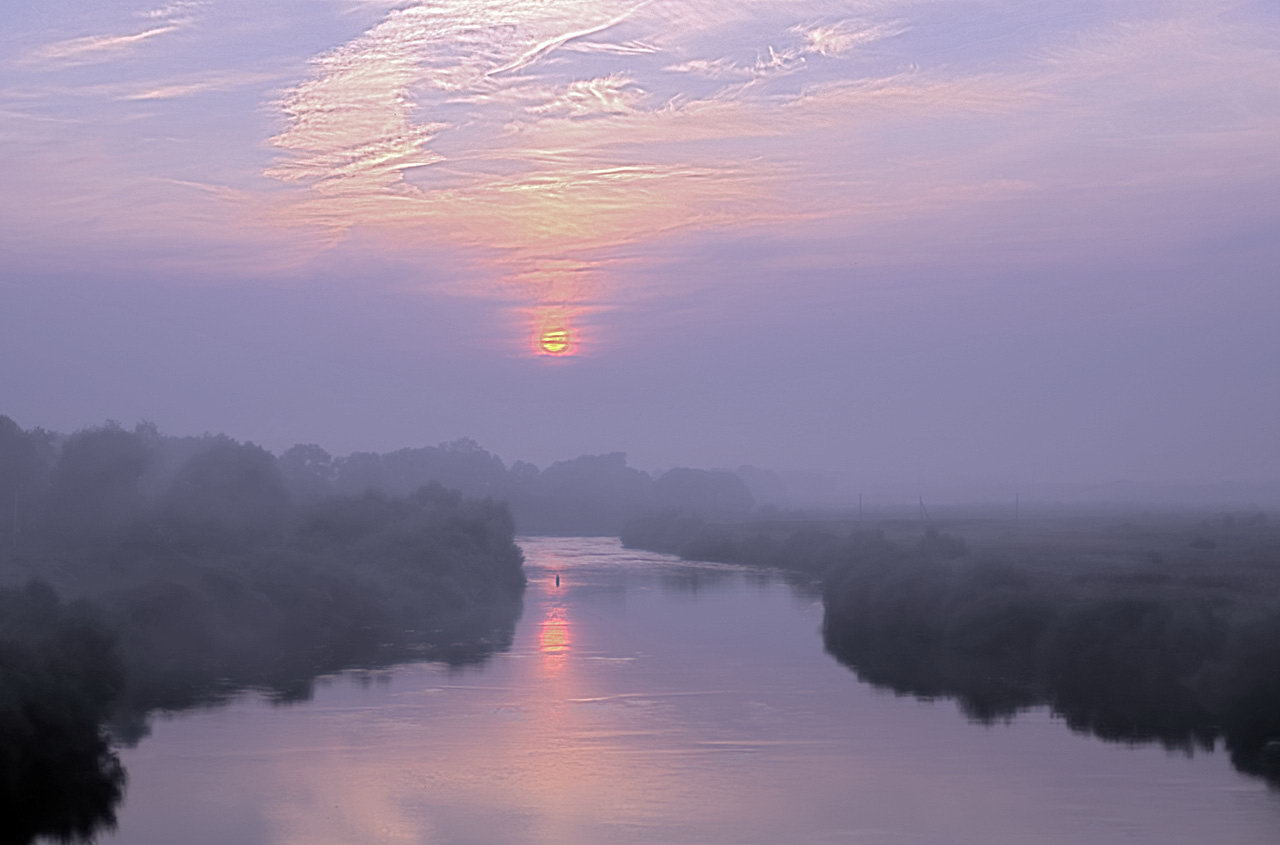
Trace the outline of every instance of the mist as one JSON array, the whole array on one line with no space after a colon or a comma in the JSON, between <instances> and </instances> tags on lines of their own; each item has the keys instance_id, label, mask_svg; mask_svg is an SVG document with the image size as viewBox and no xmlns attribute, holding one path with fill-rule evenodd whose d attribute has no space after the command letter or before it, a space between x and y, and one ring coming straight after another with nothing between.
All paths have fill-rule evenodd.
<instances>
[{"instance_id":1,"label":"mist","mask_svg":"<svg viewBox=\"0 0 1280 845\"><path fill-rule=\"evenodd\" d=\"M493 315L482 306L417 293L343 288L337 280L304 289L225 283L216 286L134 281L88 286L52 279L35 284L6 281L2 349L9 361L9 413L35 424L70 431L104 418L153 420L168 432L225 431L280 451L297 442L316 442L333 452L378 451L471 437L500 455L543 465L584 453L625 452L635 466L651 471L676 466L729 467L751 464L782 470L825 472L867 487L906 486L978 496L1035 485L1132 483L1140 485L1273 484L1280 476L1273 420L1280 414L1268 364L1280 354L1268 317L1280 305L1264 271L1271 259L1233 270L1204 264L1180 287L1155 270L1053 268L985 279L961 268L947 269L948 285L883 282L874 297L829 283L791 302L771 303L768 309L706 295L666 315L642 308L626 344L586 358L550 362L482 354ZM57 353L43 350L49 326L66 327Z\"/></svg>"}]
</instances>

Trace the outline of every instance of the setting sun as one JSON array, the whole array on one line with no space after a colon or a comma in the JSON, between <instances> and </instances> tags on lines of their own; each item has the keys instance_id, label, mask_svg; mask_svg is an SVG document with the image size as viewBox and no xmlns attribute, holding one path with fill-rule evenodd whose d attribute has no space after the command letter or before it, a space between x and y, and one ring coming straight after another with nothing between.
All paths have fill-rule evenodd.
<instances>
[{"instance_id":1,"label":"setting sun","mask_svg":"<svg viewBox=\"0 0 1280 845\"><path fill-rule=\"evenodd\" d=\"M571 351L571 338L567 329L559 327L543 329L538 339L538 348L541 353L549 355L566 355Z\"/></svg>"}]
</instances>

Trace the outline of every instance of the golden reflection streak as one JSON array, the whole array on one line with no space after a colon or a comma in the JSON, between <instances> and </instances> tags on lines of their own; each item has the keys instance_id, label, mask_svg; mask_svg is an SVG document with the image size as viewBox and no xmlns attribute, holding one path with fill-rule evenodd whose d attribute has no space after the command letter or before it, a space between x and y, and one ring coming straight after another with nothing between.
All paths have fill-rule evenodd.
<instances>
[{"instance_id":1,"label":"golden reflection streak","mask_svg":"<svg viewBox=\"0 0 1280 845\"><path fill-rule=\"evenodd\" d=\"M549 603L544 616L539 624L537 636L538 650L541 657L541 665L548 675L554 676L562 673L573 645L573 631L568 615L567 607L562 603L554 601ZM548 580L547 591L553 600L562 592L563 588L560 583L561 575L557 570Z\"/></svg>"},{"instance_id":2,"label":"golden reflection streak","mask_svg":"<svg viewBox=\"0 0 1280 845\"><path fill-rule=\"evenodd\" d=\"M544 664L558 670L562 667L564 660L572 646L572 632L569 621L564 614L564 609L560 607L552 607L540 624L538 637L539 649L544 658Z\"/></svg>"},{"instance_id":3,"label":"golden reflection streak","mask_svg":"<svg viewBox=\"0 0 1280 845\"><path fill-rule=\"evenodd\" d=\"M531 817L527 841L545 844L581 841L581 818L597 812L600 806L621 807L631 802L615 792L620 784L629 783L615 754L584 741L583 732L591 729L599 715L585 710L575 701L599 693L583 672L577 627L572 616L575 606L569 599L567 582L573 570L562 561L549 556L541 561L546 570L541 582L542 612L536 627L537 659L532 668L536 674L529 699L530 719L526 730L513 732L498 740L506 739L506 755L531 761L520 780L518 790L522 799L539 808L537 817Z\"/></svg>"}]
</instances>

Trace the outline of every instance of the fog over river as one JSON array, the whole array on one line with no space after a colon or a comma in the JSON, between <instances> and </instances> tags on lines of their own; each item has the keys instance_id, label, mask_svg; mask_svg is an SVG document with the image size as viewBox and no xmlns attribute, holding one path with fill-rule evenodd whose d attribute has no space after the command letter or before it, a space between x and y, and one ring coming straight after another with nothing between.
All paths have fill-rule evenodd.
<instances>
[{"instance_id":1,"label":"fog over river","mask_svg":"<svg viewBox=\"0 0 1280 845\"><path fill-rule=\"evenodd\" d=\"M1064 843L1272 843L1280 824L1280 796L1258 780L1236 773L1221 752L1184 756L1149 745L1129 748L1073 733L1044 709L989 727L969 723L952 702L905 699L864 684L822 650L821 602L814 592L758 570L682 562L668 556L628 550L606 538L523 538L529 584L513 648L469 668L423 663L323 677L310 701L279 706L251 692L225 706L156 718L151 735L120 755L130 778L116 833L99 841L124 844L348 845L352 843L939 843Z\"/></svg>"}]
</instances>

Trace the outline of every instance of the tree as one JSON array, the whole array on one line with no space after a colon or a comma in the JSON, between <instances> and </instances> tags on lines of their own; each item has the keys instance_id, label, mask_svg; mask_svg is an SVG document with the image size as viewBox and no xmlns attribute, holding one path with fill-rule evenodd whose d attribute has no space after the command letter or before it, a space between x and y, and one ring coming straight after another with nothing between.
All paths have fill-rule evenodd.
<instances>
[{"instance_id":1,"label":"tree","mask_svg":"<svg viewBox=\"0 0 1280 845\"><path fill-rule=\"evenodd\" d=\"M283 530L289 507L288 491L272 454L251 443L239 443L227 437L216 437L206 450L190 458L179 471L165 499L163 515L166 532L186 545L223 547L250 544Z\"/></svg>"},{"instance_id":2,"label":"tree","mask_svg":"<svg viewBox=\"0 0 1280 845\"><path fill-rule=\"evenodd\" d=\"M587 455L553 464L541 473L538 480L538 490L556 530L579 531L590 533L617 534L628 519L645 510L649 504L651 480L646 473L627 466L625 453L615 452L601 455Z\"/></svg>"},{"instance_id":3,"label":"tree","mask_svg":"<svg viewBox=\"0 0 1280 845\"><path fill-rule=\"evenodd\" d=\"M67 440L55 467L49 496L48 521L56 530L88 539L119 530L141 516L145 504L140 483L152 457L141 435L123 429L116 423L110 422L103 426L80 431Z\"/></svg>"},{"instance_id":4,"label":"tree","mask_svg":"<svg viewBox=\"0 0 1280 845\"><path fill-rule=\"evenodd\" d=\"M335 461L335 492L345 495L359 495L371 489L378 490L385 489L382 459L377 453L367 452L356 452Z\"/></svg>"},{"instance_id":5,"label":"tree","mask_svg":"<svg viewBox=\"0 0 1280 845\"><path fill-rule=\"evenodd\" d=\"M0 533L18 533L24 525L29 524L36 498L42 490L48 473L48 467L43 458L38 438L24 431L9 417L0 415Z\"/></svg>"},{"instance_id":6,"label":"tree","mask_svg":"<svg viewBox=\"0 0 1280 845\"><path fill-rule=\"evenodd\" d=\"M295 501L300 503L318 500L332 493L332 486L337 473L333 458L327 451L315 444L296 444L278 457L277 464L287 489Z\"/></svg>"}]
</instances>

